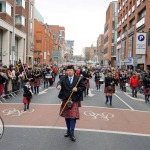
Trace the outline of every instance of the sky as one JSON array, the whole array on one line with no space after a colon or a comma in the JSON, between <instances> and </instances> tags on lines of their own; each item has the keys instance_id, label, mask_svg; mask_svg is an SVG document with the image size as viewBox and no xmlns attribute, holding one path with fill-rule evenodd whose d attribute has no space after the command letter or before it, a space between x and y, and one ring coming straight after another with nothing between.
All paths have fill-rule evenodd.
<instances>
[{"instance_id":1,"label":"sky","mask_svg":"<svg viewBox=\"0 0 150 150\"><path fill-rule=\"evenodd\" d=\"M89 47L93 44L96 45L97 37L98 39L99 34L103 34L105 21L106 11L109 5L109 3L113 0L35 0L35 5L36 7L44 18L44 22L49 24L50 25L57 25L65 27L65 39L68 40L73 40L75 41L74 46L74 55L81 55L83 51L84 47Z\"/></svg>"}]
</instances>

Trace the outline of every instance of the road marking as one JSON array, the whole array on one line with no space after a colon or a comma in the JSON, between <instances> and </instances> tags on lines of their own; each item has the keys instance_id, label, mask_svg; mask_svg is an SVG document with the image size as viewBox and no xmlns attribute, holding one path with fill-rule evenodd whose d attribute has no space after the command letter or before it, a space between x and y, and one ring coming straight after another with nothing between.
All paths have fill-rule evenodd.
<instances>
[{"instance_id":1,"label":"road marking","mask_svg":"<svg viewBox=\"0 0 150 150\"><path fill-rule=\"evenodd\" d=\"M114 118L114 115L110 113L104 112L100 114L92 112L93 111L85 111L84 114L85 116L89 116L93 119L96 119L101 118L105 121L109 121L110 119Z\"/></svg>"},{"instance_id":2,"label":"road marking","mask_svg":"<svg viewBox=\"0 0 150 150\"><path fill-rule=\"evenodd\" d=\"M135 98L129 95L129 93L124 93L125 95L134 100L144 102L144 100L142 99Z\"/></svg>"},{"instance_id":3,"label":"road marking","mask_svg":"<svg viewBox=\"0 0 150 150\"><path fill-rule=\"evenodd\" d=\"M17 108L9 108L4 110L1 112L5 115L10 116L8 115L13 116L18 116L18 117L26 113L30 113L34 112L34 109L30 109L26 111L22 110L21 111L16 109Z\"/></svg>"},{"instance_id":4,"label":"road marking","mask_svg":"<svg viewBox=\"0 0 150 150\"><path fill-rule=\"evenodd\" d=\"M119 134L126 135L132 135L137 136L150 137L150 134L143 134L139 133L125 132L117 131L103 130L88 129L80 128L76 128L77 131L89 132L93 132L104 133L114 134L121 135ZM29 128L33 129L31 128L42 129L55 129L66 130L66 127L61 127L47 126L25 126L21 125L23 126L19 125L5 125L6 128Z\"/></svg>"},{"instance_id":5,"label":"road marking","mask_svg":"<svg viewBox=\"0 0 150 150\"><path fill-rule=\"evenodd\" d=\"M125 109L117 108L109 108L105 107L91 106L82 105L82 108L85 108L83 107L88 108L95 108L102 109L106 109L110 110L111 109L123 111L132 111L144 113L150 113L150 111L146 111L136 110ZM60 106L61 104L62 103L58 104L45 104L35 103L31 103L30 105L32 108L32 105L36 105L39 106L37 105L42 106ZM5 105L22 105L22 103L4 103L0 105L0 106Z\"/></svg>"},{"instance_id":6,"label":"road marking","mask_svg":"<svg viewBox=\"0 0 150 150\"><path fill-rule=\"evenodd\" d=\"M129 105L122 99L116 94L114 94L117 98L121 100L124 104L132 110L135 110Z\"/></svg>"},{"instance_id":7,"label":"road marking","mask_svg":"<svg viewBox=\"0 0 150 150\"><path fill-rule=\"evenodd\" d=\"M92 97L96 94L92 94L91 92L91 89L89 89L89 91L88 96Z\"/></svg>"}]
</instances>

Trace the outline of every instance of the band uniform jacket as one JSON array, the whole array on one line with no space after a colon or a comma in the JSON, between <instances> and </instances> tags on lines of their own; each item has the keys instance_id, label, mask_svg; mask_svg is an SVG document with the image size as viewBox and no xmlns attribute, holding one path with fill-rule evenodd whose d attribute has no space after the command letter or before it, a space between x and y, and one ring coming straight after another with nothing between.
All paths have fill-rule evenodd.
<instances>
[{"instance_id":1,"label":"band uniform jacket","mask_svg":"<svg viewBox=\"0 0 150 150\"><path fill-rule=\"evenodd\" d=\"M70 78L66 75L64 76L63 76L57 84L58 85L56 86L61 85L61 89L59 94L58 97L62 100L67 100L69 97L71 93L73 88L75 87L77 82L78 82L79 78L79 76L74 75L73 79L72 84L70 84L69 79ZM79 84L77 86L77 92L74 92L71 98L71 100L75 102L80 101L84 100L83 99L83 92L85 89L85 87L82 78L79 82Z\"/></svg>"}]
</instances>

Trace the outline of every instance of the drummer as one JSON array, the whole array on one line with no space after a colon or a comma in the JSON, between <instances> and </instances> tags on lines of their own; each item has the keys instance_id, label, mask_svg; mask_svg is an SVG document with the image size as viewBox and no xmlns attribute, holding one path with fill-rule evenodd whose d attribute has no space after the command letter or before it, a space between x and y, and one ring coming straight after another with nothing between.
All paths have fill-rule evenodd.
<instances>
[{"instance_id":1,"label":"drummer","mask_svg":"<svg viewBox=\"0 0 150 150\"><path fill-rule=\"evenodd\" d=\"M49 77L47 73L47 67L45 65L42 71L42 75L44 80L44 88L48 87L46 88L48 88Z\"/></svg>"},{"instance_id":2,"label":"drummer","mask_svg":"<svg viewBox=\"0 0 150 150\"><path fill-rule=\"evenodd\" d=\"M100 80L101 76L99 71L98 70L97 68L93 75L95 76L95 82L97 89L97 91L100 91L100 84L101 86Z\"/></svg>"}]
</instances>

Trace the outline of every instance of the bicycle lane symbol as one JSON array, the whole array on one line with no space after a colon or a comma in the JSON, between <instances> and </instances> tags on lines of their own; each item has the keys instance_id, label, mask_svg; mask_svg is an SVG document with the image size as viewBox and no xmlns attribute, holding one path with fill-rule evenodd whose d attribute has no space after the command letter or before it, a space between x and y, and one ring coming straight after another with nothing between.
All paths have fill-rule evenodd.
<instances>
[{"instance_id":1,"label":"bicycle lane symbol","mask_svg":"<svg viewBox=\"0 0 150 150\"><path fill-rule=\"evenodd\" d=\"M34 112L34 109L26 110L28 111L21 110L21 111L14 108L8 108L10 109L6 109L2 111L3 114L9 116L14 116L12 117L17 116L18 116L18 117L24 114L30 113Z\"/></svg>"},{"instance_id":2,"label":"bicycle lane symbol","mask_svg":"<svg viewBox=\"0 0 150 150\"><path fill-rule=\"evenodd\" d=\"M2 118L0 116L0 139L1 139L4 133L4 123Z\"/></svg>"},{"instance_id":3,"label":"bicycle lane symbol","mask_svg":"<svg viewBox=\"0 0 150 150\"><path fill-rule=\"evenodd\" d=\"M108 121L113 118L114 118L114 115L110 113L104 112L100 114L92 112L93 111L85 111L84 114L86 116L91 117L91 119L96 119L100 118L104 120L104 121Z\"/></svg>"}]
</instances>

